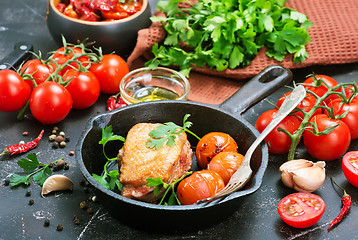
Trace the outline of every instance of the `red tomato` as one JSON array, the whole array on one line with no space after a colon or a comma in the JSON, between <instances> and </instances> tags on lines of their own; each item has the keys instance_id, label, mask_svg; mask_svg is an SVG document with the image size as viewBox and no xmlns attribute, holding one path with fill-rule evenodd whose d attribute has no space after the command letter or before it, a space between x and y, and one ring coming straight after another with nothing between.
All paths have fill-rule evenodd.
<instances>
[{"instance_id":1,"label":"red tomato","mask_svg":"<svg viewBox=\"0 0 358 240\"><path fill-rule=\"evenodd\" d=\"M59 84L51 81L47 81L40 84L36 87L33 90L30 97L30 109L34 117L39 121L44 124L53 124L61 121L67 116L71 109L72 105L72 98L70 92L66 88Z\"/></svg>"},{"instance_id":2,"label":"red tomato","mask_svg":"<svg viewBox=\"0 0 358 240\"><path fill-rule=\"evenodd\" d=\"M343 157L342 162L342 166L343 172L346 178L353 186L358 187L358 151L349 151L351 152L347 152Z\"/></svg>"},{"instance_id":3,"label":"red tomato","mask_svg":"<svg viewBox=\"0 0 358 240\"><path fill-rule=\"evenodd\" d=\"M296 228L306 228L311 226L318 222L322 216L324 212L326 207L325 203L322 198L317 195L310 193L305 193L302 192L298 193L294 193L282 198L277 207L277 210L282 220L289 225Z\"/></svg>"},{"instance_id":4,"label":"red tomato","mask_svg":"<svg viewBox=\"0 0 358 240\"><path fill-rule=\"evenodd\" d=\"M241 164L243 160L244 156L236 152L220 152L219 154L215 155L207 166L207 170L215 171L216 172L221 176L224 181L225 185L228 183L231 177L239 167Z\"/></svg>"},{"instance_id":5,"label":"red tomato","mask_svg":"<svg viewBox=\"0 0 358 240\"><path fill-rule=\"evenodd\" d=\"M101 62L96 64L92 64L89 70L95 74L100 83L102 93L110 94L114 94L119 92L119 85L121 80L129 71L128 67L126 63L120 56L113 54L102 55L104 56Z\"/></svg>"},{"instance_id":6,"label":"red tomato","mask_svg":"<svg viewBox=\"0 0 358 240\"><path fill-rule=\"evenodd\" d=\"M66 89L70 92L72 97L73 103L72 107L76 109L84 109L89 107L93 105L97 100L100 94L100 85L98 80L94 74L90 72L80 72L74 69L70 69L66 74L63 81L70 81L69 85L66 86Z\"/></svg>"},{"instance_id":7,"label":"red tomato","mask_svg":"<svg viewBox=\"0 0 358 240\"><path fill-rule=\"evenodd\" d=\"M225 133L219 132L211 132L202 137L198 143L196 149L196 155L197 161L200 167L204 169L205 169L214 156L221 152L237 152L237 148L238 148L237 144L233 138L229 135Z\"/></svg>"},{"instance_id":8,"label":"red tomato","mask_svg":"<svg viewBox=\"0 0 358 240\"><path fill-rule=\"evenodd\" d=\"M0 73L0 111L11 112L19 110L25 105L29 98L31 93L31 90L28 84L23 80L19 74L12 70L1 70Z\"/></svg>"},{"instance_id":9,"label":"red tomato","mask_svg":"<svg viewBox=\"0 0 358 240\"><path fill-rule=\"evenodd\" d=\"M300 126L300 120L295 116L287 116L269 133L265 139L266 144L267 142L268 148L270 153L281 154L289 152L291 143L290 137L284 132L277 129L284 129L293 134ZM269 110L261 114L257 120L255 124L255 128L261 133L271 121L277 113L278 109L272 109L274 110Z\"/></svg>"},{"instance_id":10,"label":"red tomato","mask_svg":"<svg viewBox=\"0 0 358 240\"><path fill-rule=\"evenodd\" d=\"M110 11L102 11L102 14L103 18L108 19L118 20L121 19L126 18L130 16L130 14L124 11L123 8L122 9L119 3L114 7L114 9Z\"/></svg>"},{"instance_id":11,"label":"red tomato","mask_svg":"<svg viewBox=\"0 0 358 240\"><path fill-rule=\"evenodd\" d=\"M314 75L314 77L312 76L308 78L303 82L303 86L309 90L310 90L315 93L320 97L322 97L328 90L327 86L324 83L325 83L331 88L337 85L338 83L332 78L328 76L324 75ZM338 97L337 95L331 95L323 101L327 104L332 100ZM340 92L340 89L336 90ZM323 84L322 81L324 82Z\"/></svg>"},{"instance_id":12,"label":"red tomato","mask_svg":"<svg viewBox=\"0 0 358 240\"><path fill-rule=\"evenodd\" d=\"M319 114L310 119L310 122L317 124L318 131L321 132L328 127L332 127L337 126L329 134L323 135L316 135L306 130L303 134L303 141L308 153L313 157L320 160L331 161L340 158L347 150L351 142L351 138L350 131L348 127L345 123L338 119L330 119L327 115L323 114ZM312 126L309 126L306 128L312 130Z\"/></svg>"},{"instance_id":13,"label":"red tomato","mask_svg":"<svg viewBox=\"0 0 358 240\"><path fill-rule=\"evenodd\" d=\"M309 94L297 105L296 109L297 108L300 109L305 112L309 112L315 104L317 99L313 95ZM289 93L284 94L278 101L276 105L279 109L283 103L285 99L291 92L287 92ZM298 111L293 113L294 115L298 116L301 121L304 117L304 115L302 112ZM322 113L322 112L321 108L318 108L314 114L315 115Z\"/></svg>"},{"instance_id":14,"label":"red tomato","mask_svg":"<svg viewBox=\"0 0 358 240\"><path fill-rule=\"evenodd\" d=\"M338 115L342 115L347 112L348 112L346 116L345 117L340 119L341 120L347 125L350 130L352 140L358 138L358 97L354 97L349 103L346 103L342 102L339 98L332 101L329 105L329 107L332 107L335 116Z\"/></svg>"},{"instance_id":15,"label":"red tomato","mask_svg":"<svg viewBox=\"0 0 358 240\"><path fill-rule=\"evenodd\" d=\"M43 63L38 59L31 59L33 60L29 60L21 67L20 72L24 74L29 74L32 76L33 80L32 79L30 80L26 80L26 82L30 87L32 91L34 87L33 79L34 81L35 79L36 85L37 85L43 82L47 79L48 79L50 75L54 72L54 68Z\"/></svg>"},{"instance_id":16,"label":"red tomato","mask_svg":"<svg viewBox=\"0 0 358 240\"><path fill-rule=\"evenodd\" d=\"M198 201L212 196L223 189L225 185L223 180L217 172L206 170L201 170L194 173L180 182L177 189L177 195L180 202L184 205L194 204Z\"/></svg>"},{"instance_id":17,"label":"red tomato","mask_svg":"<svg viewBox=\"0 0 358 240\"><path fill-rule=\"evenodd\" d=\"M72 68L78 69L79 67L78 61L81 62L84 67L87 67L90 63L90 59L86 56L82 56L80 57L78 56L85 53L82 49L74 47L69 47L67 46L66 48L64 47L59 48L51 57L60 67L66 64L70 65L72 66L67 66L62 69L60 73L62 75L63 75L70 69L74 69Z\"/></svg>"}]
</instances>

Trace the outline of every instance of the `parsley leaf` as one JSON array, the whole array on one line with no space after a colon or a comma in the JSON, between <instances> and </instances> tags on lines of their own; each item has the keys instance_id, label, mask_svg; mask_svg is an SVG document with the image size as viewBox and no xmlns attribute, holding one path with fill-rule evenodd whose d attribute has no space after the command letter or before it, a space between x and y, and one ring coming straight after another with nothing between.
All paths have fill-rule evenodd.
<instances>
[{"instance_id":1,"label":"parsley leaf","mask_svg":"<svg viewBox=\"0 0 358 240\"><path fill-rule=\"evenodd\" d=\"M48 177L52 175L52 171L48 165L53 164L60 160L60 159L44 165L39 163L37 159L37 157L35 153L31 153L26 156L26 158L23 158L16 163L23 169L25 173L29 173L26 175L22 176L18 174L13 174L10 178L10 182L11 186L16 186L22 184L29 185L30 183L30 179L32 176L34 181L38 182L38 184L43 185L43 184Z\"/></svg>"},{"instance_id":2,"label":"parsley leaf","mask_svg":"<svg viewBox=\"0 0 358 240\"><path fill-rule=\"evenodd\" d=\"M293 54L293 63L305 61L308 56L304 46L311 40L307 31L312 25L306 15L295 10L283 6L287 0L247 0L243 1L233 0L203 0L192 4L184 0L171 0L169 1L159 1L157 6L167 17L151 17L152 22L160 21L167 33L163 42L154 45L152 49L154 56L151 60L147 61L145 65L154 68L160 66L178 66L184 75L188 76L192 68L207 66L218 71L223 71L228 68L233 69L247 67L256 56L261 48L266 47L268 56L281 62L287 54ZM188 3L191 8L177 8L180 2Z\"/></svg>"},{"instance_id":3,"label":"parsley leaf","mask_svg":"<svg viewBox=\"0 0 358 240\"><path fill-rule=\"evenodd\" d=\"M106 164L104 166L104 174L102 175L101 176L93 173L92 176L95 180L103 186L108 189L113 190L117 187L117 188L120 192L122 188L122 184L119 181L118 176L119 178L119 171L117 170L113 170L109 172L108 171L108 164L113 161L117 161L117 158L108 158L105 152L105 146L108 142L113 141L119 140L123 142L125 142L125 138L121 136L117 135L114 135L112 126L108 126L102 129L102 137L100 141L99 142L100 145L102 145L102 150L103 154L107 160Z\"/></svg>"},{"instance_id":4,"label":"parsley leaf","mask_svg":"<svg viewBox=\"0 0 358 240\"><path fill-rule=\"evenodd\" d=\"M183 175L183 176L172 183L168 184L163 182L163 181L160 177L156 178L150 178L146 179L147 183L146 187L147 186L152 187L156 187L153 192L156 196L158 196L162 190L164 193L158 205L181 205L181 204L175 192L175 185L178 183L187 176L191 174L192 174L192 172L188 172ZM165 200L168 195L171 190L171 192L169 198L167 202L165 202Z\"/></svg>"},{"instance_id":5,"label":"parsley leaf","mask_svg":"<svg viewBox=\"0 0 358 240\"><path fill-rule=\"evenodd\" d=\"M172 122L168 122L158 126L158 127L150 132L149 135L152 138L148 138L148 140L145 147L159 149L163 147L165 144L169 146L173 146L176 144L175 139L176 141L176 136L185 131L188 132L200 140L200 138L193 133L188 129L192 126L192 122L186 120L189 118L190 114L186 114L183 119L183 127L181 127Z\"/></svg>"}]
</instances>

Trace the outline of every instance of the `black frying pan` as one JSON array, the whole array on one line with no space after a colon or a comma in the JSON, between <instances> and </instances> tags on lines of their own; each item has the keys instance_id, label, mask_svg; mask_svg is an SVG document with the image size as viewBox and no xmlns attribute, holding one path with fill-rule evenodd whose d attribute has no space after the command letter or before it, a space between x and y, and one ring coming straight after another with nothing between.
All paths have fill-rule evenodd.
<instances>
[{"instance_id":1,"label":"black frying pan","mask_svg":"<svg viewBox=\"0 0 358 240\"><path fill-rule=\"evenodd\" d=\"M259 133L251 124L241 117L241 113L251 106L292 80L292 73L287 69L277 66L270 66L251 80L230 98L219 106L215 106L189 101L159 101L134 104L109 112L102 114L90 119L76 146L76 157L81 171L89 183L93 186L100 201L112 214L125 223L153 231L158 230L178 231L195 229L217 223L237 210L239 205L246 201L248 195L254 192L260 187L264 173L266 169L268 160L268 150L266 144L262 143L254 153L251 164L254 173L250 181L245 188L224 198L207 203L182 206L161 206L125 198L115 192L108 190L98 183L90 176L94 173L101 175L106 160L102 155L102 149L98 142L101 138L101 129L112 124L114 133L125 137L130 128L140 122L162 123L171 121L181 125L183 117L187 113L191 114L189 119L194 125L189 129L199 136L204 136L207 132L218 131L225 132L231 135L238 144L238 151L244 155ZM108 149L110 155L115 156L122 145L117 143ZM197 140L188 134L188 138L194 148L197 144ZM197 170L197 163L194 157L192 170Z\"/></svg>"}]
</instances>

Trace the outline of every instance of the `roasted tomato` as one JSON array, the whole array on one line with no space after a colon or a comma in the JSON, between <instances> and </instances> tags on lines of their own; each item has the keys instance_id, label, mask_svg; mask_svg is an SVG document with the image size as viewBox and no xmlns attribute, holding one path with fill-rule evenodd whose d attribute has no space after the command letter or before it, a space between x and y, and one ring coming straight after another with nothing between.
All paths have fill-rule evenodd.
<instances>
[{"instance_id":1,"label":"roasted tomato","mask_svg":"<svg viewBox=\"0 0 358 240\"><path fill-rule=\"evenodd\" d=\"M220 175L216 172L207 170L201 170L194 173L180 182L177 189L177 196L182 205L186 205L193 204L200 200L210 197L222 190L225 186L224 182Z\"/></svg>"},{"instance_id":2,"label":"roasted tomato","mask_svg":"<svg viewBox=\"0 0 358 240\"><path fill-rule=\"evenodd\" d=\"M210 162L207 167L208 170L211 170L217 172L221 176L224 181L225 185L227 184L234 172L238 169L241 164L243 160L244 156L236 152L220 152L220 153L214 156Z\"/></svg>"},{"instance_id":3,"label":"roasted tomato","mask_svg":"<svg viewBox=\"0 0 358 240\"><path fill-rule=\"evenodd\" d=\"M349 152L348 152L343 156L342 165L343 172L346 178L353 186L358 187L358 151L351 151Z\"/></svg>"},{"instance_id":4,"label":"roasted tomato","mask_svg":"<svg viewBox=\"0 0 358 240\"><path fill-rule=\"evenodd\" d=\"M310 193L293 193L283 198L279 203L277 207L278 212L282 220L289 225L296 228L306 228L311 226L318 222L322 216L324 212L326 207L325 203L322 198L317 195Z\"/></svg>"},{"instance_id":5,"label":"roasted tomato","mask_svg":"<svg viewBox=\"0 0 358 240\"><path fill-rule=\"evenodd\" d=\"M208 164L214 156L221 152L229 151L230 152L237 152L237 148L238 148L237 144L233 138L229 135L225 133L219 132L211 132L202 137L200 141L198 143L196 149L196 155L197 161L200 167L204 169L206 168Z\"/></svg>"}]
</instances>

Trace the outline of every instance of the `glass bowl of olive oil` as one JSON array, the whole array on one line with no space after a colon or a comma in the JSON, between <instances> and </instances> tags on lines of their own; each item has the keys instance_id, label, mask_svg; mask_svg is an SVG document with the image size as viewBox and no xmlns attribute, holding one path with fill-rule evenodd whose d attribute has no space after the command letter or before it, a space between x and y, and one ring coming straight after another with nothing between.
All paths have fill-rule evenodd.
<instances>
[{"instance_id":1,"label":"glass bowl of olive oil","mask_svg":"<svg viewBox=\"0 0 358 240\"><path fill-rule=\"evenodd\" d=\"M159 67L155 69L145 67L134 70L130 72L125 76L123 78L120 83L120 92L122 97L124 101L128 104L150 101L163 100L187 100L188 95L190 90L190 86L189 82L185 76L178 72L169 68Z\"/></svg>"}]
</instances>

